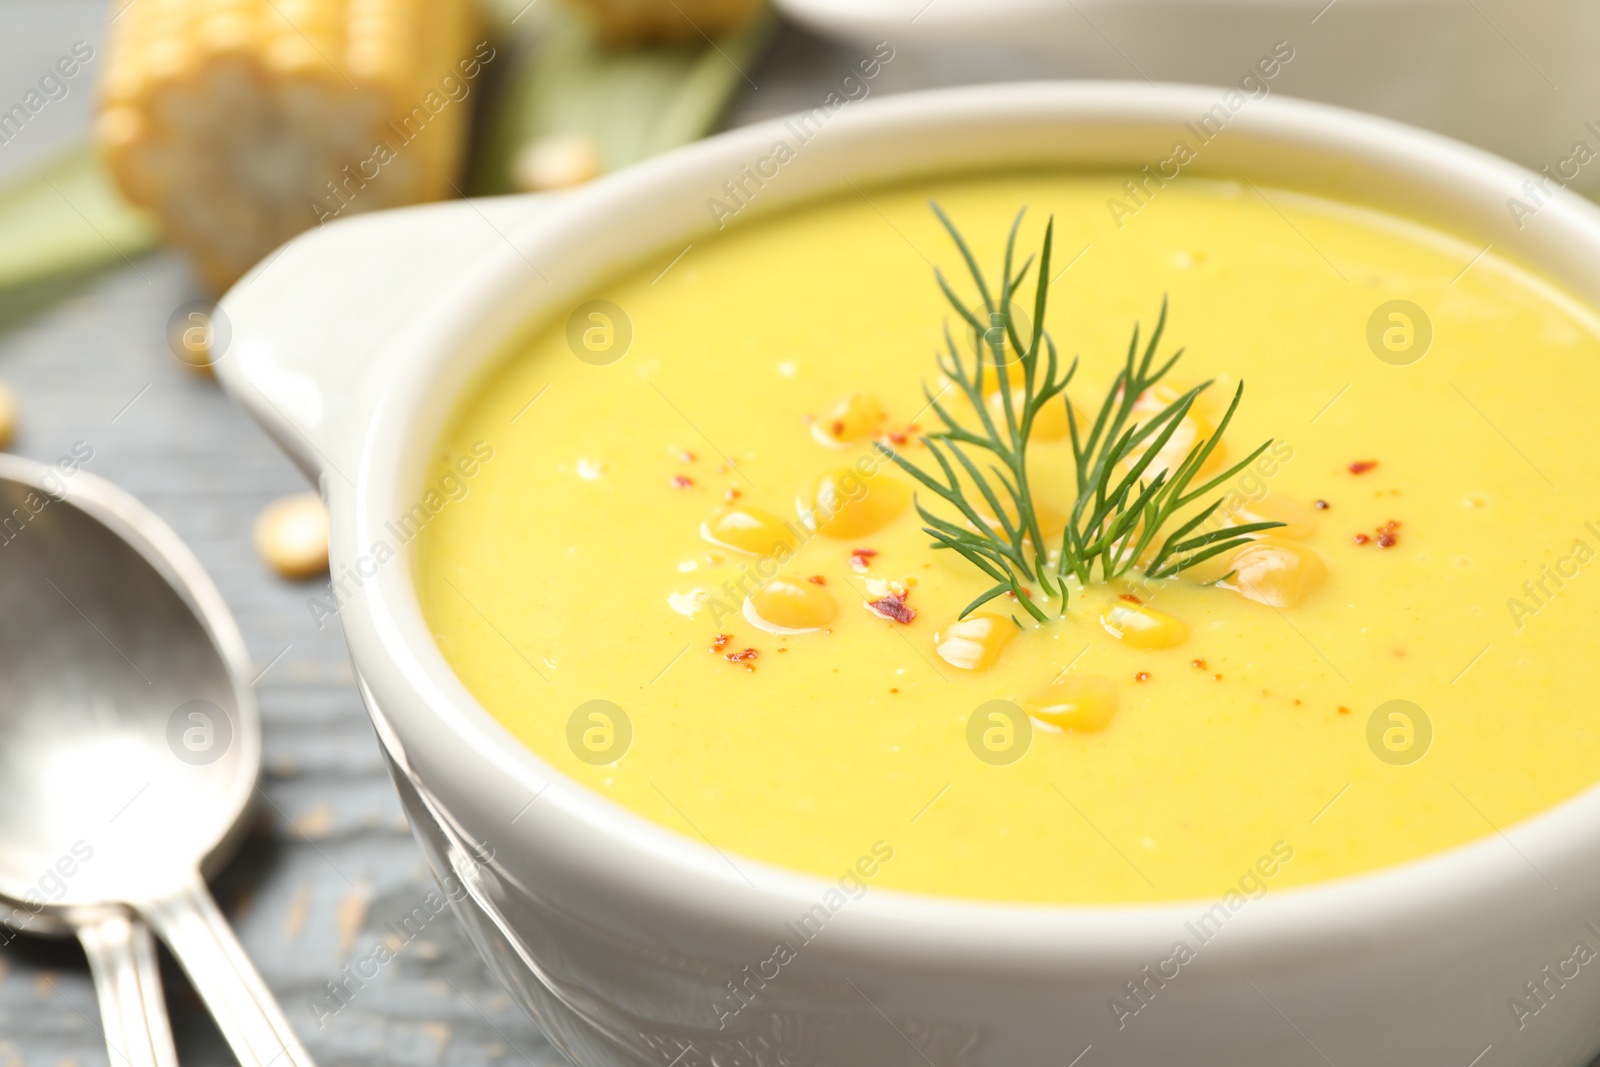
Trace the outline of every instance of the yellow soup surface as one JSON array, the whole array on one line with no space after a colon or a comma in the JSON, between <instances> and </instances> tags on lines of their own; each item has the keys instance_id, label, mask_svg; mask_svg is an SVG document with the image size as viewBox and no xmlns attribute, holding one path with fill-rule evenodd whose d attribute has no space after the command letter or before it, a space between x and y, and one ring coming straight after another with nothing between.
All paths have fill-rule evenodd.
<instances>
[{"instance_id":1,"label":"yellow soup surface","mask_svg":"<svg viewBox=\"0 0 1600 1067\"><path fill-rule=\"evenodd\" d=\"M531 331L469 391L447 424L411 519L422 608L442 651L465 684L512 734L574 781L742 866L754 860L857 884L985 900L1092 903L1242 896L1374 870L1485 837L1571 797L1596 781L1600 750L1591 701L1600 684L1593 639L1600 616L1600 450L1594 447L1600 344L1591 310L1490 248L1370 210L1291 191L1186 178L1135 206L1118 176L1043 173L930 182L853 194L735 226L616 278ZM992 278L1013 216L1025 206L1018 263L1056 219L1047 327L1064 357L1082 360L1067 393L1078 411L1095 412L1121 366L1135 322L1148 334L1165 293L1171 304L1161 351L1187 350L1166 380L1181 390L1216 378L1193 413L1214 426L1238 382L1248 387L1222 447L1228 464L1270 437L1268 450L1216 492L1227 514L1289 521L1269 539L1300 563L1282 600L1242 592L1245 570L1282 580L1281 558L1165 581L1094 582L1071 591L1066 616L1040 625L1005 596L953 631L960 610L992 582L955 552L931 549L902 470L874 466L874 439L931 468L923 433L938 428L922 389L942 387L935 359L951 310L932 279L937 264L965 300L978 297L928 201L947 210ZM1041 424L1030 469L1040 510L1064 514L1076 498L1070 445ZM846 507L799 518L819 479L836 483Z\"/></svg>"}]
</instances>

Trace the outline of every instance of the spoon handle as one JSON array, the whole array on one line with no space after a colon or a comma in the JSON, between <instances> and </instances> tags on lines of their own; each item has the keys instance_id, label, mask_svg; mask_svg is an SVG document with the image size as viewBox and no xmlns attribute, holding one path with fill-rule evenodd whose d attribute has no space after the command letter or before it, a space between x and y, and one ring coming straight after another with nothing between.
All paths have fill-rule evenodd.
<instances>
[{"instance_id":1,"label":"spoon handle","mask_svg":"<svg viewBox=\"0 0 1600 1067\"><path fill-rule=\"evenodd\" d=\"M187 883L165 896L135 905L170 948L191 979L243 1067L315 1067L312 1060L295 1035L281 1009L245 953L197 872Z\"/></svg>"},{"instance_id":2,"label":"spoon handle","mask_svg":"<svg viewBox=\"0 0 1600 1067\"><path fill-rule=\"evenodd\" d=\"M81 924L76 930L89 962L100 1005L103 1027L111 1064L132 1067L179 1067L158 970L155 946L149 927L139 920L123 914L113 913Z\"/></svg>"}]
</instances>

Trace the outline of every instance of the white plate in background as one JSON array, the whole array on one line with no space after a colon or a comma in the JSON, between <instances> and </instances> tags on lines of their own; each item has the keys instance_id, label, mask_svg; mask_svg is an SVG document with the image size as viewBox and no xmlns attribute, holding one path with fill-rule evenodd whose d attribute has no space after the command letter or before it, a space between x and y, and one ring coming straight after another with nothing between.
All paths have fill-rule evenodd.
<instances>
[{"instance_id":1,"label":"white plate in background","mask_svg":"<svg viewBox=\"0 0 1600 1067\"><path fill-rule=\"evenodd\" d=\"M1600 9L1600 4L1572 0L1214 0L774 0L783 14L821 35L863 46L886 40L896 51L874 90L1041 78L1117 78L1237 86L1279 42L1288 42L1294 57L1260 90L1334 103L1430 128L1501 154L1533 169L1564 167L1572 188L1600 190ZM1598 158L1581 166L1572 160L1579 141Z\"/></svg>"}]
</instances>

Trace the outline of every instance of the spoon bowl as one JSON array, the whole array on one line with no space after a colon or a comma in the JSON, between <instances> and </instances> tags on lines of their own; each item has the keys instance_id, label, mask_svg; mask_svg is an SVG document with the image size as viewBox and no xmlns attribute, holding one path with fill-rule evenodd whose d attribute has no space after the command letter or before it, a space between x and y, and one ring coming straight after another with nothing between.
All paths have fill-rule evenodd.
<instances>
[{"instance_id":1,"label":"spoon bowl","mask_svg":"<svg viewBox=\"0 0 1600 1067\"><path fill-rule=\"evenodd\" d=\"M172 948L246 1067L283 1058L289 1067L310 1062L205 889L203 876L227 859L243 832L260 769L260 729L244 643L218 592L192 554L169 528L128 494L84 471L74 456L50 466L0 454L0 675L7 679L0 701L0 900L10 908L9 925L44 933L78 932L88 951L104 1003L124 1006L120 1024L133 1025L141 1003L148 1019L160 992L152 988L148 932L132 916L142 916Z\"/></svg>"},{"instance_id":2,"label":"spoon bowl","mask_svg":"<svg viewBox=\"0 0 1600 1067\"><path fill-rule=\"evenodd\" d=\"M0 893L43 902L40 918L47 925L67 909L169 889L199 858L222 862L257 782L260 729L252 694L241 681L249 658L220 598L192 555L138 503L99 478L0 456L0 672L8 681L0 703L0 825Z\"/></svg>"}]
</instances>

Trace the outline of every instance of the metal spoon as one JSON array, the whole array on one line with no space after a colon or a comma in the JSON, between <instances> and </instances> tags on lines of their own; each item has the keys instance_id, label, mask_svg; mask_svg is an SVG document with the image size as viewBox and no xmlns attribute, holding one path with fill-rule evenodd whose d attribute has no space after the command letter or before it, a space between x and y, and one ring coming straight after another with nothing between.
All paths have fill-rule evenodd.
<instances>
[{"instance_id":1,"label":"metal spoon","mask_svg":"<svg viewBox=\"0 0 1600 1067\"><path fill-rule=\"evenodd\" d=\"M114 1067L170 1064L173 1060L147 933L130 915L140 915L173 950L244 1067L312 1067L312 1063L207 891L202 873L222 864L238 841L259 775L260 735L243 642L214 585L174 533L128 494L85 472L71 456L52 466L0 454L0 707L0 896L27 907L39 929L78 930L96 975Z\"/></svg>"},{"instance_id":2,"label":"metal spoon","mask_svg":"<svg viewBox=\"0 0 1600 1067\"><path fill-rule=\"evenodd\" d=\"M101 1010L102 1026L112 1067L178 1067L159 975L154 942L148 926L123 908L59 908L40 897L37 885L18 889L14 870L1 870L0 915L13 930L51 934L75 931L88 957ZM9 940L10 931L2 931L0 941Z\"/></svg>"}]
</instances>

